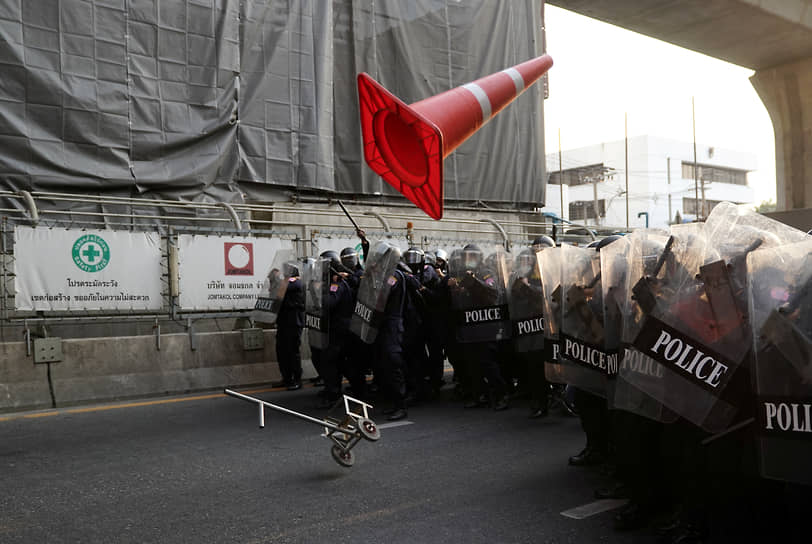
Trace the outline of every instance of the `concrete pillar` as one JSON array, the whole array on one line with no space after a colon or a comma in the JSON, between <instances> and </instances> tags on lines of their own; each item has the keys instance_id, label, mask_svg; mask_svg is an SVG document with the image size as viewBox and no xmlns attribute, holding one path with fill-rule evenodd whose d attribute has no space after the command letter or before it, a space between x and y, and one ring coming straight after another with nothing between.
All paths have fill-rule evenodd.
<instances>
[{"instance_id":1,"label":"concrete pillar","mask_svg":"<svg viewBox=\"0 0 812 544\"><path fill-rule=\"evenodd\" d=\"M777 191L777 210L786 210L804 208L812 208L812 91L812 57L804 60L757 71L751 78L751 83L761 98L772 120L775 135Z\"/></svg>"}]
</instances>

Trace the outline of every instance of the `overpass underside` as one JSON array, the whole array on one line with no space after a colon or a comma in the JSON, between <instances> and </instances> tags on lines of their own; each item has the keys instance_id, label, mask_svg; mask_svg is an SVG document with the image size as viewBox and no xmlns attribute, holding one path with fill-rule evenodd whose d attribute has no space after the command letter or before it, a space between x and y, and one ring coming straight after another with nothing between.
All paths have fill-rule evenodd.
<instances>
[{"instance_id":1,"label":"overpass underside","mask_svg":"<svg viewBox=\"0 0 812 544\"><path fill-rule=\"evenodd\" d=\"M670 43L755 70L751 82L761 98L771 117L775 131L777 200L779 209L812 208L812 78L812 0L611 0L547 0L550 4Z\"/></svg>"}]
</instances>

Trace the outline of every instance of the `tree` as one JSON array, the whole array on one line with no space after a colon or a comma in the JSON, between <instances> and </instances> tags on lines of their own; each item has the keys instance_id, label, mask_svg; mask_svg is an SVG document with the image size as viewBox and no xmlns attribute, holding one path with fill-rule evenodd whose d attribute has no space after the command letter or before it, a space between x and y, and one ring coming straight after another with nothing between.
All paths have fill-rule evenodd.
<instances>
[{"instance_id":1,"label":"tree","mask_svg":"<svg viewBox=\"0 0 812 544\"><path fill-rule=\"evenodd\" d=\"M759 213L763 213L772 212L776 211L777 205L772 199L762 201L759 205L754 207L754 210Z\"/></svg>"}]
</instances>

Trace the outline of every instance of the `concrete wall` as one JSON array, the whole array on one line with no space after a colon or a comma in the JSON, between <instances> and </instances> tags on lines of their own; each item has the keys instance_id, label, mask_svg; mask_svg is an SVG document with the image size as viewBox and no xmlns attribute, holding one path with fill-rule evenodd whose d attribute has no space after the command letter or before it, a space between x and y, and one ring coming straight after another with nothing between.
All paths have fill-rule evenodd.
<instances>
[{"instance_id":1,"label":"concrete wall","mask_svg":"<svg viewBox=\"0 0 812 544\"><path fill-rule=\"evenodd\" d=\"M160 350L156 349L155 336L140 336L66 339L62 341L62 362L50 363L51 379L56 407L131 398L219 389L228 386L241 386L266 383L281 379L275 355L275 330L264 330L264 349L249 351L243 350L242 331L196 333L196 350L191 349L190 336L184 333L162 335ZM35 364L32 356L26 356L25 342L0 343L0 412L52 407L47 364ZM306 378L316 375L308 358L303 364ZM304 349L302 355L309 358L309 351Z\"/></svg>"}]
</instances>

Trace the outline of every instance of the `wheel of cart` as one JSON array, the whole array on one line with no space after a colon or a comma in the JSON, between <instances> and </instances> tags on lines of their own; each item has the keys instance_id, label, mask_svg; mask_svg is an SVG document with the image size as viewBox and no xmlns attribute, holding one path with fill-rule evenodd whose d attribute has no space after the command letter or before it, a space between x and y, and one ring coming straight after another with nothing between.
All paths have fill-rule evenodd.
<instances>
[{"instance_id":1,"label":"wheel of cart","mask_svg":"<svg viewBox=\"0 0 812 544\"><path fill-rule=\"evenodd\" d=\"M354 455L351 450L345 450L338 445L333 445L331 449L331 453L334 460L339 464L343 466L348 468L353 466L354 462Z\"/></svg>"},{"instance_id":2,"label":"wheel of cart","mask_svg":"<svg viewBox=\"0 0 812 544\"><path fill-rule=\"evenodd\" d=\"M374 421L368 418L361 417L357 419L358 430L365 439L369 441L376 441L380 439L381 435L380 431Z\"/></svg>"}]
</instances>

